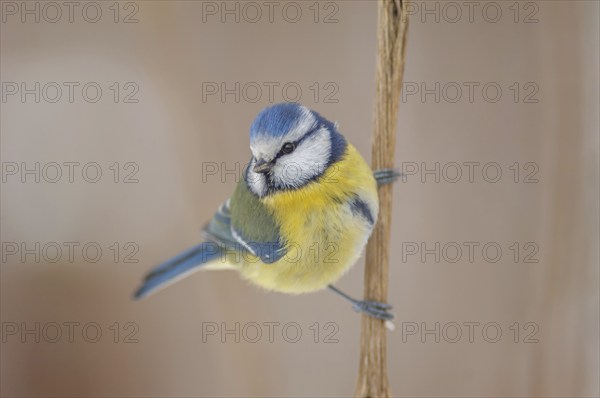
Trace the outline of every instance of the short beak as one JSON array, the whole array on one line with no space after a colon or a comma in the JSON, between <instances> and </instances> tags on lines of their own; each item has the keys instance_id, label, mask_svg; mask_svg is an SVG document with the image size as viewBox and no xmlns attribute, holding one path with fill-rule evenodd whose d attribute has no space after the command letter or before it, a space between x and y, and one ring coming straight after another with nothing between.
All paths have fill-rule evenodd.
<instances>
[{"instance_id":1,"label":"short beak","mask_svg":"<svg viewBox=\"0 0 600 398\"><path fill-rule=\"evenodd\" d=\"M252 170L256 173L264 174L268 173L271 169L274 163L265 161L265 160L261 159L257 160Z\"/></svg>"}]
</instances>

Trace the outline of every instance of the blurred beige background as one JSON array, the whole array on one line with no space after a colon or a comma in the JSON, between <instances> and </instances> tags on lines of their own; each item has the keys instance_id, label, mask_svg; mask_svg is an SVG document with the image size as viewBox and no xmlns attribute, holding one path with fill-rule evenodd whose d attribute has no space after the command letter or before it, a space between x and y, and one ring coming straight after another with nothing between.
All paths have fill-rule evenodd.
<instances>
[{"instance_id":1,"label":"blurred beige background","mask_svg":"<svg viewBox=\"0 0 600 398\"><path fill-rule=\"evenodd\" d=\"M267 104L293 98L339 122L343 133L369 158L376 44L376 3L367 1L273 3L158 1L75 3L71 23L67 5L35 2L2 2L1 49L2 262L1 269L1 395L6 396L346 396L353 394L358 365L360 318L346 302L327 292L295 297L262 292L229 273L200 273L140 303L129 300L142 275L154 264L199 241L199 228L233 190L235 177L225 172L248 160L248 128L257 112ZM396 162L412 174L395 186L390 288L397 330L389 334L389 375L395 396L599 396L598 118L599 3L592 1L476 2L470 18L467 6L430 1L413 3L405 79L412 93L401 103ZM358 263L337 285L354 296L362 295L363 262ZM82 175L83 165L92 162L103 172L98 183L87 182ZM203 165L225 162L216 175L203 174ZM70 183L64 162L79 162ZM61 165L63 177L54 183L53 161ZM479 162L470 183L466 162ZM39 182L22 168L34 169L40 163ZM438 177L422 172L439 164ZM462 177L452 184L457 164L461 165ZM98 262L91 262L96 248L103 250ZM221 84L234 91L221 98ZM67 242L73 242L73 259L68 258ZM56 246L62 247L62 257L54 262ZM473 260L469 261L468 245L474 245ZM84 175L94 179L94 164ZM103 94L92 103L98 86ZM463 96L454 102L458 86ZM457 246L463 251L455 263ZM497 246L503 251L495 263Z\"/></svg>"}]
</instances>

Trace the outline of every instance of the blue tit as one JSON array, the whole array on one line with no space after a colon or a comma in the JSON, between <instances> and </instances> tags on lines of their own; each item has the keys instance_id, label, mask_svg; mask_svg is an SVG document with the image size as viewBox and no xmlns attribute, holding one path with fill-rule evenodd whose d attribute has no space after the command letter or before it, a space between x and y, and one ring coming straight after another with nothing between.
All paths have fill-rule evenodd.
<instances>
[{"instance_id":1,"label":"blue tit","mask_svg":"<svg viewBox=\"0 0 600 398\"><path fill-rule=\"evenodd\" d=\"M393 170L384 170L374 173L359 153L338 130L338 126L314 111L296 103L282 103L267 107L259 113L250 128L250 147L252 156L231 198L224 202L204 229L205 241L158 266L148 274L135 294L135 298L141 298L200 269L236 269L244 279L267 290L295 294L312 292L329 288L352 302L356 310L381 319L393 319L389 304L356 300L332 286L356 262L364 248L377 220L378 210L377 185L392 182L399 175Z\"/></svg>"}]
</instances>

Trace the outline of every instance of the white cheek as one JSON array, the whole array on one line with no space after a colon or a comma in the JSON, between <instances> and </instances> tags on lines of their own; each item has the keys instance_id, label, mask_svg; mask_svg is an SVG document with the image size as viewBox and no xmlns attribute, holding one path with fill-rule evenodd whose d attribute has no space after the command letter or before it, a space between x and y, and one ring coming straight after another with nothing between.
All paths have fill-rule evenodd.
<instances>
[{"instance_id":1,"label":"white cheek","mask_svg":"<svg viewBox=\"0 0 600 398\"><path fill-rule=\"evenodd\" d=\"M293 153L279 158L273 170L273 178L276 186L281 187L298 187L306 183L323 172L325 168L330 155L331 147L331 143L328 131L324 129L303 141Z\"/></svg>"}]
</instances>

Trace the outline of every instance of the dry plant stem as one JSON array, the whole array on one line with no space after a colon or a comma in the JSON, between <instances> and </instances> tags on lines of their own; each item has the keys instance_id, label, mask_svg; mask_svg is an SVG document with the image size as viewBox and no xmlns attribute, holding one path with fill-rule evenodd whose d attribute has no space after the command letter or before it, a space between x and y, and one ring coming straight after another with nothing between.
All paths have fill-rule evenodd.
<instances>
[{"instance_id":1,"label":"dry plant stem","mask_svg":"<svg viewBox=\"0 0 600 398\"><path fill-rule=\"evenodd\" d=\"M374 170L394 167L397 119L401 86L405 60L405 46L408 21L406 10L407 0L378 0L378 54L376 74L376 99L374 113L374 125L372 145L372 166ZM355 397L391 397L387 374L386 337L386 329L383 321L363 315L361 333L361 347L358 379L355 392ZM379 187L380 210L377 224L367 246L364 284L365 288L364 299L383 302L387 302L390 230L392 208L392 184Z\"/></svg>"}]
</instances>

